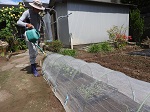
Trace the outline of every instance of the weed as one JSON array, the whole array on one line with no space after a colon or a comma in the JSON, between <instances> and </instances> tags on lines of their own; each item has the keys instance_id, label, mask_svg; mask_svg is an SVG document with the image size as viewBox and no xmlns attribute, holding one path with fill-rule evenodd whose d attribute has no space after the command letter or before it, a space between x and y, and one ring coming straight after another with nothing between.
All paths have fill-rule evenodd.
<instances>
[{"instance_id":1,"label":"weed","mask_svg":"<svg viewBox=\"0 0 150 112\"><path fill-rule=\"evenodd\" d=\"M90 45L87 51L91 53L96 53L100 51L100 47L99 44L94 44Z\"/></svg>"},{"instance_id":2,"label":"weed","mask_svg":"<svg viewBox=\"0 0 150 112\"><path fill-rule=\"evenodd\" d=\"M113 49L113 47L107 42L101 42L103 43L94 44L90 45L88 49L88 52L92 53L105 52L112 51Z\"/></svg>"},{"instance_id":3,"label":"weed","mask_svg":"<svg viewBox=\"0 0 150 112\"><path fill-rule=\"evenodd\" d=\"M47 47L46 50L54 52L58 52L56 53L60 52L61 48L62 50L63 45L59 40L55 40L51 42L47 42L45 43Z\"/></svg>"},{"instance_id":4,"label":"weed","mask_svg":"<svg viewBox=\"0 0 150 112\"><path fill-rule=\"evenodd\" d=\"M76 56L77 53L76 50L72 49L63 49L60 53L60 54L72 56L72 57Z\"/></svg>"},{"instance_id":5,"label":"weed","mask_svg":"<svg viewBox=\"0 0 150 112\"><path fill-rule=\"evenodd\" d=\"M113 48L108 42L104 42L99 44L100 50L100 51L105 52L114 50L113 49Z\"/></svg>"}]
</instances>

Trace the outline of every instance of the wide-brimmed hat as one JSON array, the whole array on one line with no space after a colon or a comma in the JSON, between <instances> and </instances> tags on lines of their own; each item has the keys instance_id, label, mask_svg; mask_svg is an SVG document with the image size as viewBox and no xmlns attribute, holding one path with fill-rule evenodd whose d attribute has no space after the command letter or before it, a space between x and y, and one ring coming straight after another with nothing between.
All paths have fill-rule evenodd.
<instances>
[{"instance_id":1,"label":"wide-brimmed hat","mask_svg":"<svg viewBox=\"0 0 150 112\"><path fill-rule=\"evenodd\" d=\"M35 8L41 10L45 10L45 7L43 7L42 2L39 0L33 0L33 2L28 4Z\"/></svg>"}]
</instances>

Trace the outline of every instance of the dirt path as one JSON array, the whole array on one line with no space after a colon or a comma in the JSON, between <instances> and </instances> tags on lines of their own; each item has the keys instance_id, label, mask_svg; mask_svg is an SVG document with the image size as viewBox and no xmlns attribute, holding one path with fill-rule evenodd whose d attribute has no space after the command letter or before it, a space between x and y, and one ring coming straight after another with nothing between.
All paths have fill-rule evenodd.
<instances>
[{"instance_id":1,"label":"dirt path","mask_svg":"<svg viewBox=\"0 0 150 112\"><path fill-rule=\"evenodd\" d=\"M42 76L38 77L34 77L31 72L30 69L28 57L28 53L27 52L25 53L14 56L11 57L10 61L7 61L3 59L0 59L0 112L65 112L64 109L59 101L54 95L49 86L43 78ZM38 65L39 65L39 61L42 59L42 55L39 55L38 58ZM41 69L42 68L38 67L39 72Z\"/></svg>"}]
</instances>

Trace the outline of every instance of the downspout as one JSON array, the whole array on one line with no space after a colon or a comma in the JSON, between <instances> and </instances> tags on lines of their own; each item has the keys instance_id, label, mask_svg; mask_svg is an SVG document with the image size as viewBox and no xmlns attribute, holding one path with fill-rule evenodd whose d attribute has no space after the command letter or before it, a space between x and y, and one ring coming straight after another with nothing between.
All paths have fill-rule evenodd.
<instances>
[{"instance_id":1,"label":"downspout","mask_svg":"<svg viewBox=\"0 0 150 112\"><path fill-rule=\"evenodd\" d=\"M56 40L60 40L59 35L59 25L58 21L57 17L58 19L57 11L53 9L52 9L54 12L55 13L54 22L56 22L54 27L56 27L56 36L57 36Z\"/></svg>"},{"instance_id":2,"label":"downspout","mask_svg":"<svg viewBox=\"0 0 150 112\"><path fill-rule=\"evenodd\" d=\"M59 40L59 34L58 25L57 21L58 23L57 17L57 15L58 17L57 12L54 8L56 1L57 0L49 0L49 8L47 8L50 12L50 13L55 15L52 15L54 19L55 20L51 21L51 25L55 24L54 25L54 30L53 28L54 32L53 30L55 36L54 39L55 40ZM51 13L51 12L52 12L53 13ZM55 29L56 29L56 30L55 31Z\"/></svg>"},{"instance_id":3,"label":"downspout","mask_svg":"<svg viewBox=\"0 0 150 112\"><path fill-rule=\"evenodd\" d=\"M51 12L54 19L51 23L51 25L54 25L54 30L55 36L56 36L54 40L58 40L57 39L59 40L59 37L58 32L59 34L58 26L57 13L57 11L53 9L50 8L50 12ZM55 31L55 29L56 29L56 30Z\"/></svg>"}]
</instances>

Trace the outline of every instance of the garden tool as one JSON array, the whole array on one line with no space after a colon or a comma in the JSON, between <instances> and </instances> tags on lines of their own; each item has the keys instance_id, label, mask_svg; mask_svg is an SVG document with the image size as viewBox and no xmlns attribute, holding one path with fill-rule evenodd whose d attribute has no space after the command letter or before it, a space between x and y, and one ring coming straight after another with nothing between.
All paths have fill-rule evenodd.
<instances>
[{"instance_id":1,"label":"garden tool","mask_svg":"<svg viewBox=\"0 0 150 112\"><path fill-rule=\"evenodd\" d=\"M29 41L31 42L40 49L40 50L46 57L46 54L40 46L36 43L39 38L40 38L40 34L37 30L33 28L34 29L28 29L25 33L26 36Z\"/></svg>"}]
</instances>

